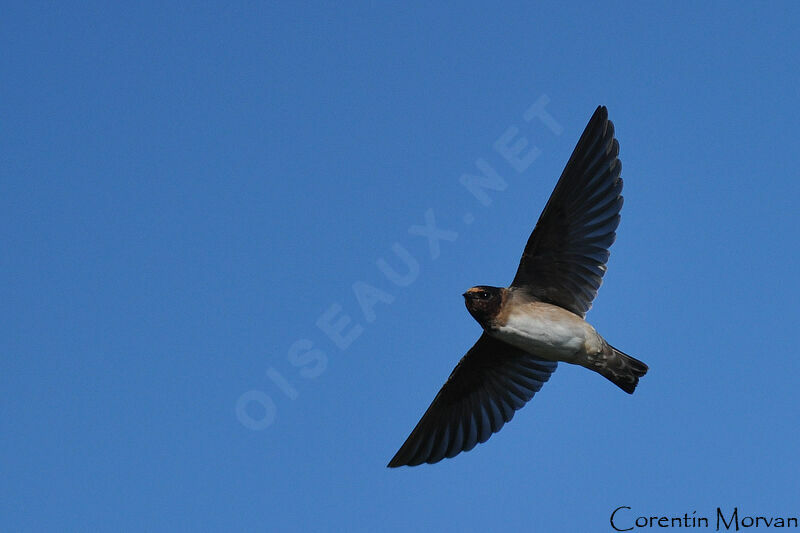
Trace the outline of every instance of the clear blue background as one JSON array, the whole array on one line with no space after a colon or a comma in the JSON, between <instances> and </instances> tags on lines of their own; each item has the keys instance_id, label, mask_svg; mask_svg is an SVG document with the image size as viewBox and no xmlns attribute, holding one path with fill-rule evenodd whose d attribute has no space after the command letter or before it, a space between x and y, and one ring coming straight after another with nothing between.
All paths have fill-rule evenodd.
<instances>
[{"instance_id":1,"label":"clear blue background","mask_svg":"<svg viewBox=\"0 0 800 533\"><path fill-rule=\"evenodd\" d=\"M608 516L622 504L636 514L713 516L717 505L745 514L800 515L798 481L798 265L800 13L796 3L642 6L637 3L570 4L556 8L532 4L377 7L348 4L131 4L5 3L0 21L2 84L0 103L0 269L0 529L7 531L501 530L610 531ZM620 139L626 202L604 285L588 318L609 341L651 365L633 397L585 369L562 365L535 400L484 445L441 464L395 470L384 468L456 363L480 333L459 294L476 283L506 285L513 276L523 246L583 127L598 103L607 105ZM509 183L485 208L458 183L482 157ZM542 153L526 171L517 174L491 146L512 125ZM315 325L333 304L364 330L344 351ZM419 262L419 275L409 287L396 287L375 266L380 257L401 268L391 249L398 242ZM433 260L425 239L407 232L431 208L440 227L459 233ZM305 338L326 355L327 368L313 379L288 359L289 346ZM351 290L358 280L382 289L394 300L374 305L374 322L367 321ZM244 413L271 423L261 431L245 428L236 401L249 390L273 401L274 413L250 403ZM524 110L544 94L563 134L522 118ZM287 381L291 398L266 374L271 368Z\"/></svg>"}]
</instances>

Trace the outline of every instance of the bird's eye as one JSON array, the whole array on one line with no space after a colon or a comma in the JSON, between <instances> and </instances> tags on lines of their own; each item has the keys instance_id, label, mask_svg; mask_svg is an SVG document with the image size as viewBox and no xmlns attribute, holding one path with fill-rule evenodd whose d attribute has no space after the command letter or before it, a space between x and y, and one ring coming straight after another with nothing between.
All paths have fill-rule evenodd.
<instances>
[{"instance_id":1,"label":"bird's eye","mask_svg":"<svg viewBox=\"0 0 800 533\"><path fill-rule=\"evenodd\" d=\"M482 291L479 293L479 297L482 299L488 299L489 297L489 296L488 292L484 291Z\"/></svg>"}]
</instances>

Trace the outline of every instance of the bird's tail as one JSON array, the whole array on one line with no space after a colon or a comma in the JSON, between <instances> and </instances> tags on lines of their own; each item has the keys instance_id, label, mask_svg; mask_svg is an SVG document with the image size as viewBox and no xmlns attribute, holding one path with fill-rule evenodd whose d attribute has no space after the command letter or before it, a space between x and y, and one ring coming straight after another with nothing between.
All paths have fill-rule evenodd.
<instances>
[{"instance_id":1,"label":"bird's tail","mask_svg":"<svg viewBox=\"0 0 800 533\"><path fill-rule=\"evenodd\" d=\"M620 351L606 343L602 353L589 359L584 366L598 372L626 392L632 395L637 385L640 377L644 376L648 370L648 366L644 363Z\"/></svg>"}]
</instances>

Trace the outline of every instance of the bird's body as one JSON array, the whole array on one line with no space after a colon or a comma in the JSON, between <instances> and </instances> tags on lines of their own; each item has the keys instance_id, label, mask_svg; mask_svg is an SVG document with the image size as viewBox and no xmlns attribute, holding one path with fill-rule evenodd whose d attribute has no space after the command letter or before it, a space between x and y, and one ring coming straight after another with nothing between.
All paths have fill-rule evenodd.
<instances>
[{"instance_id":1,"label":"bird's body","mask_svg":"<svg viewBox=\"0 0 800 533\"><path fill-rule=\"evenodd\" d=\"M467 308L484 329L486 334L510 346L518 349L528 356L554 362L563 362L583 366L602 374L628 393L632 393L640 376L646 372L646 365L611 347L586 320L573 312L556 305L538 300L523 289L513 287L505 288L478 286L468 290L464 295Z\"/></svg>"},{"instance_id":2,"label":"bird's body","mask_svg":"<svg viewBox=\"0 0 800 533\"><path fill-rule=\"evenodd\" d=\"M639 380L647 371L647 365L610 346L584 318L600 286L609 254L608 249L615 239L622 202L621 164L618 159L619 146L605 108L601 106L595 111L566 166L525 247L516 276L509 287L476 286L464 293L466 308L484 330L482 336L460 361L411 434L389 464L393 467L436 462L470 449L496 432L540 389L561 362L583 366L603 375L626 392L633 393Z\"/></svg>"},{"instance_id":3,"label":"bird's body","mask_svg":"<svg viewBox=\"0 0 800 533\"><path fill-rule=\"evenodd\" d=\"M487 332L498 339L544 359L573 363L580 361L586 354L594 354L602 351L604 341L591 325L579 317L553 304L533 301L513 304L514 310L509 312Z\"/></svg>"}]
</instances>

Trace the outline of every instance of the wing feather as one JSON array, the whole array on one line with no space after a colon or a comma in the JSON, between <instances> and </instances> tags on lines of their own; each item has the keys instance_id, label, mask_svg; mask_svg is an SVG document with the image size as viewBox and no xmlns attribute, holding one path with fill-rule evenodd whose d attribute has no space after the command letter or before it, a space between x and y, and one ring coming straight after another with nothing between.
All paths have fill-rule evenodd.
<instances>
[{"instance_id":1,"label":"wing feather","mask_svg":"<svg viewBox=\"0 0 800 533\"><path fill-rule=\"evenodd\" d=\"M479 442L484 442L513 418L515 411L524 406L540 389L557 367L557 363L540 359L490 336L484 333L458 364L406 441L389 464L390 468L405 465L414 466L424 462L433 463L471 449Z\"/></svg>"},{"instance_id":2,"label":"wing feather","mask_svg":"<svg viewBox=\"0 0 800 533\"><path fill-rule=\"evenodd\" d=\"M517 272L511 286L524 289L537 299L563 307L583 317L590 308L601 284L609 254L608 249L615 241L623 200L622 193L621 164L618 158L620 144L614 137L614 127L604 106L600 106L594 113L576 146L527 243Z\"/></svg>"}]
</instances>

